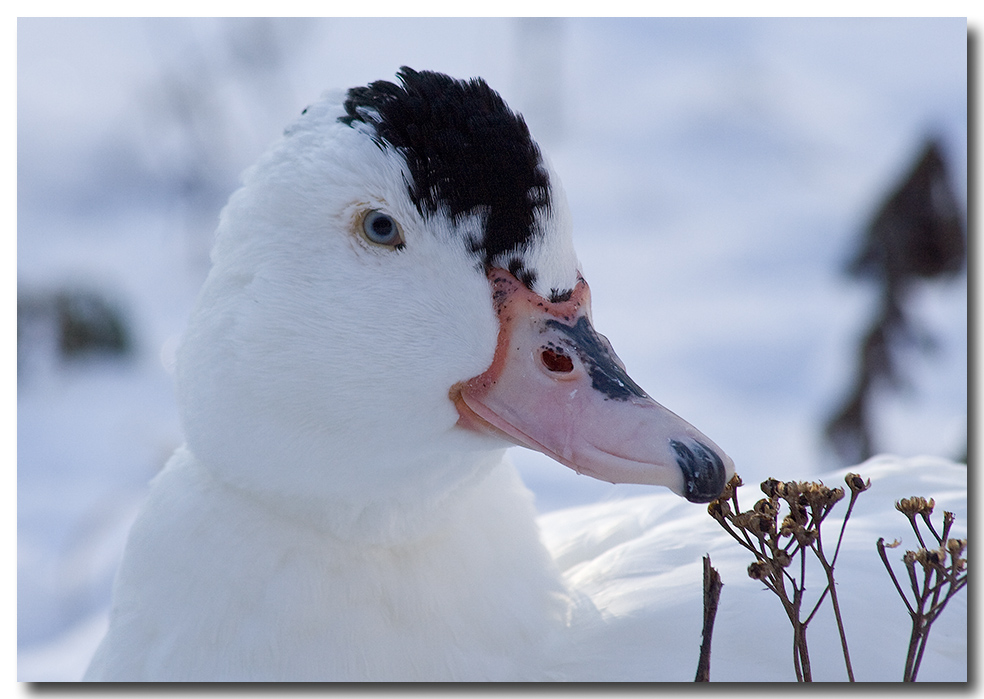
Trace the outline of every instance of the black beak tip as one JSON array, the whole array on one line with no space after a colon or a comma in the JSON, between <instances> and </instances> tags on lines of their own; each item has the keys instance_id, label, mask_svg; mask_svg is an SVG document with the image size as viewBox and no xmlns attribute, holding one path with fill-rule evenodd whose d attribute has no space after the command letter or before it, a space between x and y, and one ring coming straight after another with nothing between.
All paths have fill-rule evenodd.
<instances>
[{"instance_id":1,"label":"black beak tip","mask_svg":"<svg viewBox=\"0 0 984 699\"><path fill-rule=\"evenodd\" d=\"M684 475L684 496L688 501L696 503L708 503L718 498L725 488L727 476L724 464L719 454L704 444L696 441L691 446L672 439L671 446L677 454L677 463Z\"/></svg>"}]
</instances>

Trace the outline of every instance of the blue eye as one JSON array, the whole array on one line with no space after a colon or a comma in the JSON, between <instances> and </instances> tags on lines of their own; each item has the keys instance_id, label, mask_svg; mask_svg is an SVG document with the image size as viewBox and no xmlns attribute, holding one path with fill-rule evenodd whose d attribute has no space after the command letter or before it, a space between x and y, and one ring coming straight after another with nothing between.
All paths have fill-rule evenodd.
<instances>
[{"instance_id":1,"label":"blue eye","mask_svg":"<svg viewBox=\"0 0 984 699\"><path fill-rule=\"evenodd\" d=\"M365 216L362 223L363 236L371 243L396 249L402 249L404 242L401 231L396 221L390 216L378 210L370 210Z\"/></svg>"}]
</instances>

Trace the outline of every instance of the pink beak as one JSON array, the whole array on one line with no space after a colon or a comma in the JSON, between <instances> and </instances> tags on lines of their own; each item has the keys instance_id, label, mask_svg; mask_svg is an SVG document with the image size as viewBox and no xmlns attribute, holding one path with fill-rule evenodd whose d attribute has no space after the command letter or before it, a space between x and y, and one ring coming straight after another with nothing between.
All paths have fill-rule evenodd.
<instances>
[{"instance_id":1,"label":"pink beak","mask_svg":"<svg viewBox=\"0 0 984 699\"><path fill-rule=\"evenodd\" d=\"M497 346L491 366L484 373L452 388L451 394L459 413L459 426L499 434L509 441L541 452L577 471L608 482L662 485L693 502L707 502L717 498L735 470L732 460L701 432L650 398L628 375L607 339L595 331L590 322L590 293L587 283L581 278L567 301L551 302L529 290L506 270L496 268L488 272L500 326Z\"/></svg>"}]
</instances>

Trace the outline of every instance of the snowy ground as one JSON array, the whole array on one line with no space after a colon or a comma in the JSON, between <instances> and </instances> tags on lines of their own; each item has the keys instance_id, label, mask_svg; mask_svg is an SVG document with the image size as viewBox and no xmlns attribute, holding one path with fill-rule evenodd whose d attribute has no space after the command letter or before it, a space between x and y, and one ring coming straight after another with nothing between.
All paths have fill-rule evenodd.
<instances>
[{"instance_id":1,"label":"snowy ground","mask_svg":"<svg viewBox=\"0 0 984 699\"><path fill-rule=\"evenodd\" d=\"M967 24L958 20L573 20L547 24L509 20L283 20L272 24L194 20L20 20L18 24L18 287L28 290L83 283L113 296L130 318L138 352L129 359L62 364L42 336L22 362L18 378L18 647L20 680L77 678L98 635L123 537L147 482L181 440L168 371L174 346L207 267L207 247L216 216L241 171L324 87L342 88L391 77L401 64L487 79L527 120L564 182L575 220L575 240L592 293L596 326L609 337L635 379L655 398L699 427L732 456L746 481L816 477L837 465L821 443L821 423L847 391L857 341L874 303L875 290L839 275L865 222L931 134L942 140L964 208L967 200ZM876 441L883 452L958 457L967 446L967 284L963 277L918 289L915 312L940 343L932 356L912 355L908 392L883 400ZM543 512L650 492L581 478L543 457L516 449L513 454Z\"/></svg>"}]
</instances>

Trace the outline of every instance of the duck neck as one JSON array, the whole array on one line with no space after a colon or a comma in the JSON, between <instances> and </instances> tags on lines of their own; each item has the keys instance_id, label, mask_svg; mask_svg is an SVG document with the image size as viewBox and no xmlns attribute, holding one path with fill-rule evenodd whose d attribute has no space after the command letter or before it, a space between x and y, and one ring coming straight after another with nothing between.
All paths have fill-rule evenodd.
<instances>
[{"instance_id":1,"label":"duck neck","mask_svg":"<svg viewBox=\"0 0 984 699\"><path fill-rule=\"evenodd\" d=\"M392 522L383 527L373 505L330 520L315 520L305 506L297 509L218 479L186 451L161 474L158 490L199 493L208 500L192 504L210 523L195 546L177 547L178 566L169 560L164 569L178 568L189 554L196 562L223 562L202 583L210 591L213 580L222 588L228 569L252 571L233 586L240 598L287 594L274 605L277 616L271 628L317 628L317 637L294 651L313 655L324 676L340 679L549 679L545 672L566 649L565 629L572 602L556 567L539 538L532 497L509 462L500 459L484 473L448 492L400 533ZM234 655L249 639L233 629L228 652ZM249 543L230 550L229 541L245 537ZM214 512L227 512L229 518L216 523ZM312 522L322 527L330 524L334 532L317 531ZM301 581L297 586L270 583L287 580ZM178 517L179 526L185 526L190 517Z\"/></svg>"},{"instance_id":2,"label":"duck neck","mask_svg":"<svg viewBox=\"0 0 984 699\"><path fill-rule=\"evenodd\" d=\"M404 463L399 471L417 475L402 482L389 482L357 493L342 487L317 491L309 489L272 489L269 483L258 483L220 466L214 466L199 458L194 459L198 466L208 477L261 507L272 516L351 544L392 546L414 541L453 526L460 520L467 520L475 501L504 500L523 501L532 497L522 484L512 465L504 459L505 448L491 451L421 456L420 463ZM282 465L270 465L270 472L282 471ZM328 463L323 468L329 472L335 465ZM372 470L372 464L363 464L363 469Z\"/></svg>"}]
</instances>

